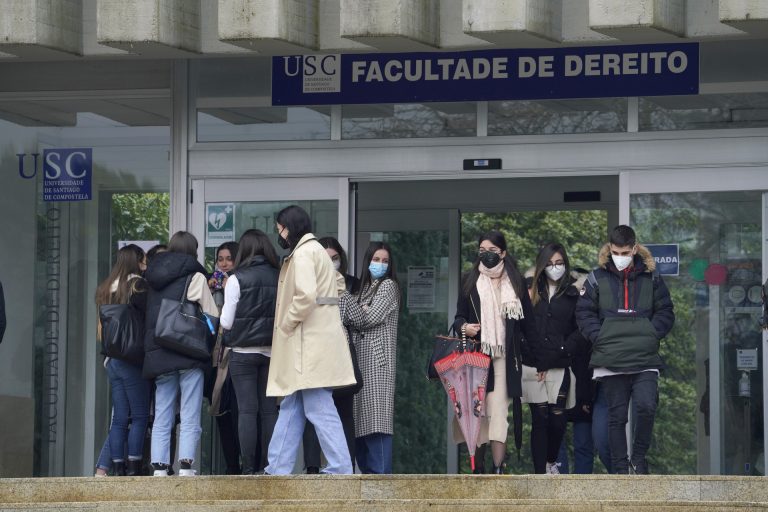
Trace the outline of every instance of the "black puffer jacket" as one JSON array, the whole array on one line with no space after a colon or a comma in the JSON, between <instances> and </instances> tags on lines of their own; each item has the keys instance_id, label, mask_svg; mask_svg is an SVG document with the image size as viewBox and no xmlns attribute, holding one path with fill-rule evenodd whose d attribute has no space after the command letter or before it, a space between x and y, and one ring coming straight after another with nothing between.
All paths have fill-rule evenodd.
<instances>
[{"instance_id":1,"label":"black puffer jacket","mask_svg":"<svg viewBox=\"0 0 768 512\"><path fill-rule=\"evenodd\" d=\"M566 368L571 366L573 356L583 349L585 342L583 336L579 333L574 314L579 293L571 277L567 287L563 292L550 299L548 295L547 277L542 273L537 284L540 299L534 308L539 335L540 345L535 349L536 357L536 366L539 371L544 371L555 368Z\"/></svg>"},{"instance_id":2,"label":"black puffer jacket","mask_svg":"<svg viewBox=\"0 0 768 512\"><path fill-rule=\"evenodd\" d=\"M632 266L622 271L617 270L611 258L610 247L607 243L599 253L599 267L592 272L592 277L585 282L576 309L576 318L581 332L592 343L591 367L604 367L614 371L640 371L648 369L662 369L664 365L659 353L660 342L672 329L675 317L670 294L662 278L655 273L655 261L647 247L639 245Z\"/></svg>"},{"instance_id":3,"label":"black puffer jacket","mask_svg":"<svg viewBox=\"0 0 768 512\"><path fill-rule=\"evenodd\" d=\"M240 295L236 308L234 321L231 330L225 338L225 345L232 347L252 347L271 346L274 324L276 297L279 271L270 264L264 256L259 255L253 258L248 266L238 269L234 272L240 287Z\"/></svg>"},{"instance_id":4,"label":"black puffer jacket","mask_svg":"<svg viewBox=\"0 0 768 512\"><path fill-rule=\"evenodd\" d=\"M193 359L176 352L159 347L155 342L154 334L161 302L163 298L181 300L187 277L199 273L205 275L205 271L201 264L193 257L186 254L171 252L164 252L158 254L151 260L145 273L145 278L149 286L149 291L147 296L146 327L144 342L145 352L143 371L144 378L151 379L168 372L197 368L207 369L211 366L210 362Z\"/></svg>"}]
</instances>

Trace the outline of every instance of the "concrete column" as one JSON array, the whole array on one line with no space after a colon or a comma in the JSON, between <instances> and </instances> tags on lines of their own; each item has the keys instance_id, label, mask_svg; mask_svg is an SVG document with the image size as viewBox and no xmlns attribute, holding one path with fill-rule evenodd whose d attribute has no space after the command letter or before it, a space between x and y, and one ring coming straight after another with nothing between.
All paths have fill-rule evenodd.
<instances>
[{"instance_id":1,"label":"concrete column","mask_svg":"<svg viewBox=\"0 0 768 512\"><path fill-rule=\"evenodd\" d=\"M768 36L768 3L764 0L719 0L719 18L721 22L756 36L764 37Z\"/></svg>"},{"instance_id":2,"label":"concrete column","mask_svg":"<svg viewBox=\"0 0 768 512\"><path fill-rule=\"evenodd\" d=\"M686 32L686 0L589 0L589 24L591 29L621 40L631 42L659 41L684 36Z\"/></svg>"},{"instance_id":3,"label":"concrete column","mask_svg":"<svg viewBox=\"0 0 768 512\"><path fill-rule=\"evenodd\" d=\"M318 0L218 0L218 36L221 41L264 53L278 54L318 48Z\"/></svg>"},{"instance_id":4,"label":"concrete column","mask_svg":"<svg viewBox=\"0 0 768 512\"><path fill-rule=\"evenodd\" d=\"M577 42L610 40L612 38L590 30L588 26L588 0L463 0L463 27L466 34L505 46L547 46L552 42Z\"/></svg>"},{"instance_id":5,"label":"concrete column","mask_svg":"<svg viewBox=\"0 0 768 512\"><path fill-rule=\"evenodd\" d=\"M14 55L24 58L38 58L55 55L58 51L78 55L82 54L82 0L0 0L0 52Z\"/></svg>"},{"instance_id":6,"label":"concrete column","mask_svg":"<svg viewBox=\"0 0 768 512\"><path fill-rule=\"evenodd\" d=\"M375 0L341 0L341 36L386 51L408 51L432 49L440 45L440 0L401 0L397 1Z\"/></svg>"},{"instance_id":7,"label":"concrete column","mask_svg":"<svg viewBox=\"0 0 768 512\"><path fill-rule=\"evenodd\" d=\"M159 57L184 57L190 52L200 52L200 2L193 0L97 0L97 39L98 43L135 53Z\"/></svg>"}]
</instances>

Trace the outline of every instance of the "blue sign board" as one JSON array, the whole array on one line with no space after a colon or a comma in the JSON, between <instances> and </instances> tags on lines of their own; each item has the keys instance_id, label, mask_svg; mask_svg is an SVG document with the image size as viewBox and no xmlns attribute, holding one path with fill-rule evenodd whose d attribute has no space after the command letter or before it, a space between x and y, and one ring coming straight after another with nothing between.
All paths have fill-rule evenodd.
<instances>
[{"instance_id":1,"label":"blue sign board","mask_svg":"<svg viewBox=\"0 0 768 512\"><path fill-rule=\"evenodd\" d=\"M646 244L645 246L651 253L656 264L656 268L661 275L670 275L675 276L679 275L679 244Z\"/></svg>"},{"instance_id":2,"label":"blue sign board","mask_svg":"<svg viewBox=\"0 0 768 512\"><path fill-rule=\"evenodd\" d=\"M44 173L43 192L43 199L50 202L61 201L77 201L90 200L92 196L92 173L93 169L92 148L46 149L43 153L43 169Z\"/></svg>"},{"instance_id":3,"label":"blue sign board","mask_svg":"<svg viewBox=\"0 0 768 512\"><path fill-rule=\"evenodd\" d=\"M528 49L508 49L459 52L299 55L274 57L272 64L272 105L303 105L474 101L674 95L694 95L699 91L699 43Z\"/></svg>"}]
</instances>

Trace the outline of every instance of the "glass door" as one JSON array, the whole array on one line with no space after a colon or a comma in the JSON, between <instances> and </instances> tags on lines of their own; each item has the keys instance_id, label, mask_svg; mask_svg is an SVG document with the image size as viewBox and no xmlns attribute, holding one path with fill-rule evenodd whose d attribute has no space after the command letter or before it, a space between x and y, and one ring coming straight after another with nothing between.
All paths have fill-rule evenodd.
<instances>
[{"instance_id":1,"label":"glass door","mask_svg":"<svg viewBox=\"0 0 768 512\"><path fill-rule=\"evenodd\" d=\"M349 187L347 179L292 179L277 178L273 179L216 179L196 180L192 181L191 229L199 242L199 259L204 262L208 272L213 272L216 250L222 243L236 241L247 229L260 229L268 235L280 256L288 254L277 245L277 234L275 228L275 217L280 210L292 204L299 205L308 212L313 223L313 231L318 237L331 236L337 238L344 247L349 247ZM200 470L202 474L225 474L226 464L218 428L231 428L235 420L234 415L228 412L215 419L207 413L207 402L204 406Z\"/></svg>"}]
</instances>

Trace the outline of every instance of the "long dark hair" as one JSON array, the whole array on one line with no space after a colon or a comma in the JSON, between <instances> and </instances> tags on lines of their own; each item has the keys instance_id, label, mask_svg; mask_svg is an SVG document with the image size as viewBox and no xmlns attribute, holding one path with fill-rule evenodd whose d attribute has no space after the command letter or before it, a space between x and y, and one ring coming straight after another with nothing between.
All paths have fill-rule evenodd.
<instances>
[{"instance_id":1,"label":"long dark hair","mask_svg":"<svg viewBox=\"0 0 768 512\"><path fill-rule=\"evenodd\" d=\"M374 241L369 244L363 259L363 264L360 277L357 281L353 289L352 293L359 296L370 286L372 281L369 269L369 266L376 251L382 249L386 250L389 256L389 261L387 271L383 279L390 279L399 285L396 275L396 271L394 257L390 247L386 242Z\"/></svg>"},{"instance_id":2,"label":"long dark hair","mask_svg":"<svg viewBox=\"0 0 768 512\"><path fill-rule=\"evenodd\" d=\"M301 238L306 234L312 232L312 225L311 220L307 212L302 208L297 205L291 205L279 211L276 217L276 222L286 228L288 232L287 240L291 249L295 248Z\"/></svg>"},{"instance_id":3,"label":"long dark hair","mask_svg":"<svg viewBox=\"0 0 768 512\"><path fill-rule=\"evenodd\" d=\"M138 246L134 244L129 244L118 250L115 264L107 278L97 287L95 295L95 301L97 306L108 304L125 304L129 302L131 291L131 285L128 278L131 274L140 275L141 272L139 264L144 259L145 255L144 251ZM113 296L111 289L112 285L117 279L118 285L117 290Z\"/></svg>"},{"instance_id":4,"label":"long dark hair","mask_svg":"<svg viewBox=\"0 0 768 512\"><path fill-rule=\"evenodd\" d=\"M258 229L249 229L243 233L239 241L239 249L234 264L235 269L249 265L254 257L261 255L265 257L269 264L275 268L279 268L279 260L275 250L267 235L262 231Z\"/></svg>"},{"instance_id":5,"label":"long dark hair","mask_svg":"<svg viewBox=\"0 0 768 512\"><path fill-rule=\"evenodd\" d=\"M504 269L510 281L517 296L522 300L523 294L527 292L523 278L518 268L517 262L511 255L507 247L506 239L502 233L495 230L491 230L481 235L478 240L478 247L484 241L489 241L498 248L507 253L504 259ZM466 275L464 281L463 292L465 296L469 297L476 285L479 275L479 271L480 259L477 257L471 269Z\"/></svg>"},{"instance_id":6,"label":"long dark hair","mask_svg":"<svg viewBox=\"0 0 768 512\"><path fill-rule=\"evenodd\" d=\"M570 263L565 249L561 244L552 242L546 244L539 252L536 261L535 270L533 280L534 286L531 287L531 298L534 305L538 303L541 298L540 290L540 286L547 286L547 278L545 270L550 260L554 254L559 253L562 257L565 268L565 273L557 283L557 287L553 297L561 294L567 287L570 281Z\"/></svg>"},{"instance_id":7,"label":"long dark hair","mask_svg":"<svg viewBox=\"0 0 768 512\"><path fill-rule=\"evenodd\" d=\"M184 231L177 231L171 238L168 245L168 252L173 252L187 254L194 257L197 257L198 242L195 237L191 233Z\"/></svg>"},{"instance_id":8,"label":"long dark hair","mask_svg":"<svg viewBox=\"0 0 768 512\"><path fill-rule=\"evenodd\" d=\"M337 239L330 237L324 237L317 240L323 247L327 249L331 249L335 251L339 254L340 262L339 272L343 275L347 273L348 267L348 261L347 256L344 250L341 246ZM391 253L390 256L391 259Z\"/></svg>"}]
</instances>

